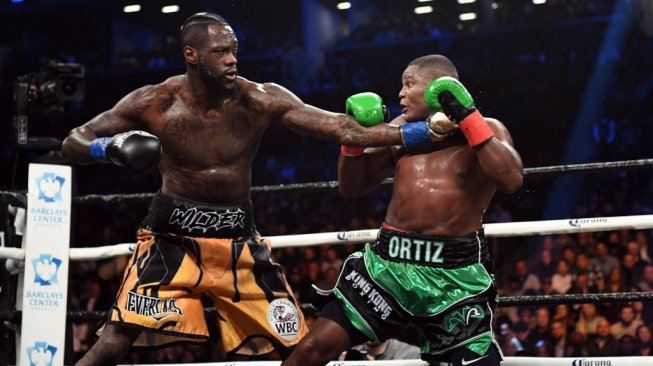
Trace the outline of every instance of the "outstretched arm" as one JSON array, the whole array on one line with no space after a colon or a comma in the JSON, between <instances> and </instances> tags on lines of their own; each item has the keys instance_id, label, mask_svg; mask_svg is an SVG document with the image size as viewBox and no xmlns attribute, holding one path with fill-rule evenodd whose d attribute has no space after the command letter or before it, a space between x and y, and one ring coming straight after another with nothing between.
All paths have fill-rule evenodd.
<instances>
[{"instance_id":1,"label":"outstretched arm","mask_svg":"<svg viewBox=\"0 0 653 366\"><path fill-rule=\"evenodd\" d=\"M278 116L278 121L298 133L309 135L318 138L333 141L345 146L389 146L402 144L401 136L397 126L382 124L370 127L363 127L351 116L344 114L331 112L306 104L288 90L276 84L266 84L258 90L265 92L264 99L268 101Z\"/></svg>"},{"instance_id":2,"label":"outstretched arm","mask_svg":"<svg viewBox=\"0 0 653 366\"><path fill-rule=\"evenodd\" d=\"M78 127L74 128L63 142L62 147L62 153L66 156L79 163L84 164L90 164L96 161L90 156L90 145L92 141L99 137L110 136L127 131L141 129L147 128L143 120L144 115L152 105L154 95L152 86L146 86L132 92L119 101L114 107L98 115L83 125Z\"/></svg>"}]
</instances>

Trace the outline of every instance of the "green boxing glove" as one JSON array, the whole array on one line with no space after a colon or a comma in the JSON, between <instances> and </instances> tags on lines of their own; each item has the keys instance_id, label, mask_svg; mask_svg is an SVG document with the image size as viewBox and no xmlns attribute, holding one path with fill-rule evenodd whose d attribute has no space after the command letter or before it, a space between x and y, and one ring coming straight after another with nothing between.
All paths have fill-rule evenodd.
<instances>
[{"instance_id":1,"label":"green boxing glove","mask_svg":"<svg viewBox=\"0 0 653 366\"><path fill-rule=\"evenodd\" d=\"M493 132L481 114L475 107L473 98L464 86L457 79L445 76L432 81L426 89L424 95L424 101L429 108L435 111L442 111L450 120L455 122L463 133L471 147L479 146L489 140L494 136ZM434 126L430 126L432 131Z\"/></svg>"},{"instance_id":2,"label":"green boxing glove","mask_svg":"<svg viewBox=\"0 0 653 366\"><path fill-rule=\"evenodd\" d=\"M382 104L382 100L380 96L371 92L363 92L349 97L346 101L346 114L353 116L356 121L362 126L369 127L380 124L385 121L387 113L386 107ZM364 147L355 147L341 146L341 154L345 156L362 156L364 152Z\"/></svg>"},{"instance_id":3,"label":"green boxing glove","mask_svg":"<svg viewBox=\"0 0 653 366\"><path fill-rule=\"evenodd\" d=\"M351 115L355 118L358 123L366 127L374 126L383 122L385 118L385 107L383 106L381 97L375 93L369 92L364 92L362 93L356 94L350 97L346 101L346 114Z\"/></svg>"}]
</instances>

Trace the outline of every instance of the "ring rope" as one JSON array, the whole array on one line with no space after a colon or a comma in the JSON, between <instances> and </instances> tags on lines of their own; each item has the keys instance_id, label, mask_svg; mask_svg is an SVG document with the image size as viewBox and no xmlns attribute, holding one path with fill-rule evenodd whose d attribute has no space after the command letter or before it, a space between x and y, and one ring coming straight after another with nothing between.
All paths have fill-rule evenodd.
<instances>
[{"instance_id":1,"label":"ring rope","mask_svg":"<svg viewBox=\"0 0 653 366\"><path fill-rule=\"evenodd\" d=\"M497 307L531 306L536 305L571 304L617 302L648 301L653 300L653 292L644 292L628 293L625 292L621 293L602 293L580 294L567 294L524 296L514 296L498 297L498 302ZM67 311L67 319L73 321L98 321L107 319L110 311ZM11 310L13 311L0 311L0 321L20 322L22 314L21 311ZM204 308L205 314L212 315L216 314L215 308ZM300 304L300 308L305 309L314 309L313 304Z\"/></svg>"},{"instance_id":2,"label":"ring rope","mask_svg":"<svg viewBox=\"0 0 653 366\"><path fill-rule=\"evenodd\" d=\"M580 173L585 173L642 168L653 166L653 159L638 159L621 161L563 165L529 168L523 170L524 176L529 177L544 177L554 175ZM250 190L255 193L280 192L296 192L300 193L309 192L320 192L334 190L338 185L338 181L321 181L323 182L301 183L255 186ZM154 197L154 193L135 193L131 194L119 194L101 195L95 194L73 197L72 204L107 203L115 203L124 201L139 202L147 202ZM19 207L25 207L26 203L25 193L12 191L0 191L0 201L6 202ZM389 185L393 183L393 178L388 178L383 181L381 185Z\"/></svg>"},{"instance_id":3,"label":"ring rope","mask_svg":"<svg viewBox=\"0 0 653 366\"><path fill-rule=\"evenodd\" d=\"M608 231L626 228L636 230L653 228L653 215L634 215L628 216L599 217L517 222L484 224L484 228L486 237L501 237L526 236L594 231ZM323 245L328 244L363 243L375 240L378 233L378 229L362 230L274 236L267 237L271 242L274 248ZM70 248L70 260L94 260L123 255L130 255L133 251L135 243L122 243L108 246L78 248ZM24 261L24 250L19 248L0 247L0 258L8 258L19 261Z\"/></svg>"}]
</instances>

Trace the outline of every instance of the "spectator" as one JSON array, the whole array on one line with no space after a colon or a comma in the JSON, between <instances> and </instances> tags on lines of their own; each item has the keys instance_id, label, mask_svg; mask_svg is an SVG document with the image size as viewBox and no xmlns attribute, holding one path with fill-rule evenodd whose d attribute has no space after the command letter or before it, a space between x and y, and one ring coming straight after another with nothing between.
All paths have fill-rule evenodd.
<instances>
[{"instance_id":1,"label":"spectator","mask_svg":"<svg viewBox=\"0 0 653 366\"><path fill-rule=\"evenodd\" d=\"M552 287L552 281L550 277L542 279L542 287L540 293L542 295L550 295L555 293Z\"/></svg>"},{"instance_id":2,"label":"spectator","mask_svg":"<svg viewBox=\"0 0 653 366\"><path fill-rule=\"evenodd\" d=\"M589 231L585 231L587 232L582 232L578 233L578 245L580 253L590 254L595 255L595 244L596 242L594 238L594 233Z\"/></svg>"},{"instance_id":3,"label":"spectator","mask_svg":"<svg viewBox=\"0 0 653 366\"><path fill-rule=\"evenodd\" d=\"M590 259L590 265L598 267L605 276L607 276L613 268L619 268L619 263L618 259L609 253L607 245L605 242L602 241L597 243L596 247L597 253L597 257Z\"/></svg>"},{"instance_id":4,"label":"spectator","mask_svg":"<svg viewBox=\"0 0 653 366\"><path fill-rule=\"evenodd\" d=\"M571 310L571 306L567 304L559 304L555 306L555 311L553 317L553 321L559 322L564 326L565 330L565 335L571 334L575 329L575 325L576 323L574 315Z\"/></svg>"},{"instance_id":5,"label":"spectator","mask_svg":"<svg viewBox=\"0 0 653 366\"><path fill-rule=\"evenodd\" d=\"M635 342L635 338L629 335L624 335L618 340L619 344L619 351L618 356L637 356L637 350Z\"/></svg>"},{"instance_id":6,"label":"spectator","mask_svg":"<svg viewBox=\"0 0 653 366\"><path fill-rule=\"evenodd\" d=\"M644 267L642 278L637 285L637 287L639 291L646 292L653 292L653 265L649 264Z\"/></svg>"},{"instance_id":7,"label":"spectator","mask_svg":"<svg viewBox=\"0 0 653 366\"><path fill-rule=\"evenodd\" d=\"M338 270L344 261L339 257L338 251L334 247L330 246L325 250L322 265L322 271L325 271L330 267Z\"/></svg>"},{"instance_id":8,"label":"spectator","mask_svg":"<svg viewBox=\"0 0 653 366\"><path fill-rule=\"evenodd\" d=\"M529 272L528 266L525 260L521 259L516 261L515 268L516 280L519 287L517 289L513 294L517 296L521 296L527 293L535 294L539 291L541 286L538 277L534 274Z\"/></svg>"},{"instance_id":9,"label":"spectator","mask_svg":"<svg viewBox=\"0 0 653 366\"><path fill-rule=\"evenodd\" d=\"M563 249L561 254L562 258L561 259L565 260L570 268L570 273L571 271L571 267L576 261L576 257L577 255L575 247L571 245L566 245Z\"/></svg>"},{"instance_id":10,"label":"spectator","mask_svg":"<svg viewBox=\"0 0 653 366\"><path fill-rule=\"evenodd\" d=\"M560 294L565 294L571 288L572 282L572 276L569 270L569 265L567 261L563 259L558 261L556 271L552 277L551 281L552 285L552 290Z\"/></svg>"},{"instance_id":11,"label":"spectator","mask_svg":"<svg viewBox=\"0 0 653 366\"><path fill-rule=\"evenodd\" d=\"M588 335L593 335L597 333L597 326L600 320L608 321L602 316L597 314L596 304L590 303L586 303L581 305L581 309L578 321L576 324L576 331Z\"/></svg>"},{"instance_id":12,"label":"spectator","mask_svg":"<svg viewBox=\"0 0 653 366\"><path fill-rule=\"evenodd\" d=\"M627 289L638 288L639 282L641 280L644 269L646 266L646 262L641 260L636 256L630 253L625 253L622 260L622 269L624 280L625 285Z\"/></svg>"},{"instance_id":13,"label":"spectator","mask_svg":"<svg viewBox=\"0 0 653 366\"><path fill-rule=\"evenodd\" d=\"M587 336L580 332L576 331L571 333L569 345L567 348L566 356L571 357L588 357L587 344Z\"/></svg>"},{"instance_id":14,"label":"spectator","mask_svg":"<svg viewBox=\"0 0 653 366\"><path fill-rule=\"evenodd\" d=\"M636 319L635 309L630 305L623 305L620 312L620 317L619 321L614 324L610 327L610 332L612 336L616 339L620 339L623 335L629 335L635 337L637 329L642 324L642 320Z\"/></svg>"},{"instance_id":15,"label":"spectator","mask_svg":"<svg viewBox=\"0 0 653 366\"><path fill-rule=\"evenodd\" d=\"M587 286L591 288L591 292L597 292L599 284L603 284L603 279L604 277L602 271L596 266L590 264L587 254L583 253L579 253L576 258L574 265L573 273L576 275L580 273L585 273L587 276Z\"/></svg>"},{"instance_id":16,"label":"spectator","mask_svg":"<svg viewBox=\"0 0 653 366\"><path fill-rule=\"evenodd\" d=\"M552 254L550 249L543 248L540 252L539 260L533 267L532 272L537 275L541 282L544 278L550 278L554 274L555 270L555 265L552 259ZM551 237L548 237L552 241Z\"/></svg>"},{"instance_id":17,"label":"spectator","mask_svg":"<svg viewBox=\"0 0 653 366\"><path fill-rule=\"evenodd\" d=\"M610 323L604 319L600 319L597 325L597 334L589 338L588 347L588 355L592 357L612 356L617 354L619 347L617 340L610 334Z\"/></svg>"},{"instance_id":18,"label":"spectator","mask_svg":"<svg viewBox=\"0 0 653 366\"><path fill-rule=\"evenodd\" d=\"M310 273L310 269L309 268L311 263L317 263L317 260L314 248L310 247L304 247L301 254L301 259L297 263L297 267L302 277L308 277Z\"/></svg>"},{"instance_id":19,"label":"spectator","mask_svg":"<svg viewBox=\"0 0 653 366\"><path fill-rule=\"evenodd\" d=\"M640 356L653 356L653 341L651 333L651 328L647 325L641 325L637 328L635 344L636 354Z\"/></svg>"},{"instance_id":20,"label":"spectator","mask_svg":"<svg viewBox=\"0 0 653 366\"><path fill-rule=\"evenodd\" d=\"M564 252L564 250L568 248L573 252L573 248L577 246L577 242L573 239L571 235L567 233L562 233L557 236L556 241L556 247L558 248L562 248L562 252ZM554 258L558 258L559 256L554 253ZM560 253L556 253L562 256L564 259L564 255Z\"/></svg>"},{"instance_id":21,"label":"spectator","mask_svg":"<svg viewBox=\"0 0 653 366\"><path fill-rule=\"evenodd\" d=\"M569 292L575 294L584 294L595 293L597 289L590 288L587 273L578 273L575 277L573 281L573 285ZM573 308L577 308L576 306Z\"/></svg>"},{"instance_id":22,"label":"spectator","mask_svg":"<svg viewBox=\"0 0 653 366\"><path fill-rule=\"evenodd\" d=\"M531 354L527 348L528 346L528 341L529 329L527 324L523 321L519 321L513 326L513 330L516 340L519 344L515 344L516 348L516 355L525 354Z\"/></svg>"},{"instance_id":23,"label":"spectator","mask_svg":"<svg viewBox=\"0 0 653 366\"><path fill-rule=\"evenodd\" d=\"M615 267L610 270L608 277L607 282L603 291L609 293L615 293L624 292L628 289L625 288L621 270L619 267Z\"/></svg>"},{"instance_id":24,"label":"spectator","mask_svg":"<svg viewBox=\"0 0 653 366\"><path fill-rule=\"evenodd\" d=\"M622 257L625 248L622 244L622 240L618 231L611 231L608 235L606 242L607 247L610 254L616 257Z\"/></svg>"},{"instance_id":25,"label":"spectator","mask_svg":"<svg viewBox=\"0 0 653 366\"><path fill-rule=\"evenodd\" d=\"M567 356L567 328L564 323L560 321L554 320L551 324L552 348L554 357L562 357Z\"/></svg>"},{"instance_id":26,"label":"spectator","mask_svg":"<svg viewBox=\"0 0 653 366\"><path fill-rule=\"evenodd\" d=\"M635 235L635 239L639 246L639 257L648 263L653 263L653 245L649 241L648 237L644 231L637 231Z\"/></svg>"},{"instance_id":27,"label":"spectator","mask_svg":"<svg viewBox=\"0 0 653 366\"><path fill-rule=\"evenodd\" d=\"M551 351L550 347L553 343L553 340L550 327L550 313L547 307L541 307L536 310L535 318L536 322L535 327L530 331L527 340L527 344L531 349L531 354L538 354L538 342L542 341L546 343L546 352Z\"/></svg>"}]
</instances>

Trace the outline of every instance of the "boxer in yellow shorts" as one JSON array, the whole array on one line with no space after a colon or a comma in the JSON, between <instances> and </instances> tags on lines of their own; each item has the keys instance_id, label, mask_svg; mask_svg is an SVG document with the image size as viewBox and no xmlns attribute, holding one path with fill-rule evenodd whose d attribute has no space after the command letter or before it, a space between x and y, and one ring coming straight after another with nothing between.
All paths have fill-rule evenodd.
<instances>
[{"instance_id":1,"label":"boxer in yellow shorts","mask_svg":"<svg viewBox=\"0 0 653 366\"><path fill-rule=\"evenodd\" d=\"M253 228L249 206L252 178L252 165L268 127L277 122L297 132L351 146L394 146L403 144L400 128L383 124L369 127L370 120L380 122L383 112L380 97L367 94L349 101L354 115L369 116L363 128L352 116L330 112L308 105L287 89L274 83L257 83L239 76L237 64L238 42L234 29L219 14L199 13L188 17L180 29L180 39L186 70L184 74L172 76L155 85L147 85L133 90L112 107L72 130L62 144L62 154L79 164L112 163L124 166L133 176L142 176L157 168L161 177L161 196L179 201L172 202L170 212L160 208L156 202L139 235L139 243L109 322L94 345L77 364L82 366L114 365L122 359L133 343L143 337L142 330L150 330L147 340L205 339L207 335L201 316L200 293L208 294L217 307L226 350L235 353L261 353L270 348L262 340L269 340L282 346L292 345L304 332L300 314L277 266L269 262L267 245L262 242ZM278 347L282 358L288 352L288 347ZM240 216L233 213L246 212L240 228ZM295 311L298 321L296 330L292 324ZM429 131L421 132L428 139ZM229 233L230 228L241 232Z\"/></svg>"},{"instance_id":2,"label":"boxer in yellow shorts","mask_svg":"<svg viewBox=\"0 0 653 366\"><path fill-rule=\"evenodd\" d=\"M116 301L111 312L110 323L145 330L135 342L136 346L155 346L176 341L204 341L209 338L201 298L204 293L214 303L218 313L218 323L225 351L253 355L271 352L274 346L292 347L307 331L297 302L283 276L281 267L270 260L270 243L259 236L252 222L251 202L233 206L215 206L171 199L158 195L153 201L148 215L138 232L138 243L130 260Z\"/></svg>"}]
</instances>

